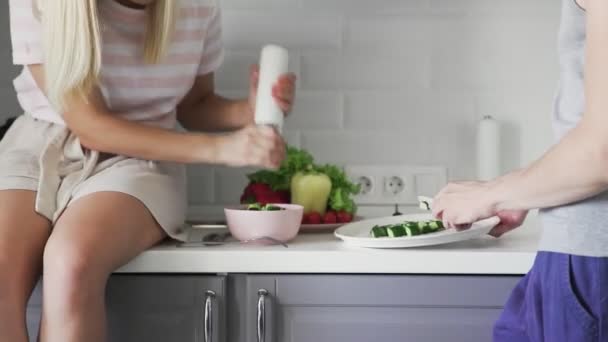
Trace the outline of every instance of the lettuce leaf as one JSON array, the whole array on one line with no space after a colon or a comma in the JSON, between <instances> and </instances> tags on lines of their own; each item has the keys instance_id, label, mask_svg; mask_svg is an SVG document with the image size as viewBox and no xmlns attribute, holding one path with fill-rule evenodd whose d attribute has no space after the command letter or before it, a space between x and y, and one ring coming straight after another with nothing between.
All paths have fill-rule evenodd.
<instances>
[{"instance_id":1,"label":"lettuce leaf","mask_svg":"<svg viewBox=\"0 0 608 342\"><path fill-rule=\"evenodd\" d=\"M358 194L360 190L359 186L351 182L343 169L331 164L321 165L315 164L314 159L310 153L306 151L292 147L288 147L286 158L279 169L275 171L266 170L262 170L249 174L248 178L250 182L268 184L275 191L290 190L292 176L299 172L312 173L324 173L329 177L332 183L332 188L328 203L329 209L336 211L345 211L351 214L356 214L357 207L351 196Z\"/></svg>"},{"instance_id":2,"label":"lettuce leaf","mask_svg":"<svg viewBox=\"0 0 608 342\"><path fill-rule=\"evenodd\" d=\"M357 210L357 207L353 199L349 195L345 193L344 189L336 189L331 192L329 200L329 208L337 212L342 211L347 212L351 214L355 214Z\"/></svg>"},{"instance_id":3,"label":"lettuce leaf","mask_svg":"<svg viewBox=\"0 0 608 342\"><path fill-rule=\"evenodd\" d=\"M332 182L332 189L329 200L329 209L336 211L345 211L351 214L355 214L357 209L357 208L352 196L358 194L360 190L360 187L351 182L345 172L340 168L334 165L328 164L317 168L317 171L324 173L329 176Z\"/></svg>"},{"instance_id":4,"label":"lettuce leaf","mask_svg":"<svg viewBox=\"0 0 608 342\"><path fill-rule=\"evenodd\" d=\"M279 169L275 171L267 170L261 170L248 175L249 182L268 184L274 190L289 190L292 176L297 172L304 171L314 168L314 160L311 154L306 151L292 147L288 147L286 158Z\"/></svg>"}]
</instances>

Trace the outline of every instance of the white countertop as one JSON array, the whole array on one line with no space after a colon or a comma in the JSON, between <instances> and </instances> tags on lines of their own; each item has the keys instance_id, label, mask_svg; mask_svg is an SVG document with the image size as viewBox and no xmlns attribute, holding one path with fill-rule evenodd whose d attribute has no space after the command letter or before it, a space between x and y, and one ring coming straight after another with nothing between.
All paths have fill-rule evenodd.
<instances>
[{"instance_id":1,"label":"white countertop","mask_svg":"<svg viewBox=\"0 0 608 342\"><path fill-rule=\"evenodd\" d=\"M235 244L222 246L202 247L177 247L175 243L166 243L145 252L117 272L128 273L209 273L213 274L236 273L271 273L354 274L490 274L523 275L531 268L535 255L540 231L537 220L533 218L523 227L499 239L489 237L457 243L426 248L387 250L356 248L345 244L329 233L323 234L302 234L289 244L288 249L281 246L250 246Z\"/></svg>"}]
</instances>

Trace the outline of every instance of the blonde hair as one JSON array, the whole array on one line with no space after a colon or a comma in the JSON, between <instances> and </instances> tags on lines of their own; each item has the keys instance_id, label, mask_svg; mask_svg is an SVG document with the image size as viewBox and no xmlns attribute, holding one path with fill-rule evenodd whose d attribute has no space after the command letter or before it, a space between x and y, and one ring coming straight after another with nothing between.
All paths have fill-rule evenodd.
<instances>
[{"instance_id":1,"label":"blonde hair","mask_svg":"<svg viewBox=\"0 0 608 342\"><path fill-rule=\"evenodd\" d=\"M47 97L56 110L63 111L67 101L77 98L87 99L94 87L98 85L102 61L102 37L97 4L98 0L36 0L38 5L33 8L41 18L43 29L43 42L45 54L44 66ZM171 37L174 29L177 12L177 0L157 0L148 6L148 18L144 46L144 62L150 64L159 63L166 56Z\"/></svg>"}]
</instances>

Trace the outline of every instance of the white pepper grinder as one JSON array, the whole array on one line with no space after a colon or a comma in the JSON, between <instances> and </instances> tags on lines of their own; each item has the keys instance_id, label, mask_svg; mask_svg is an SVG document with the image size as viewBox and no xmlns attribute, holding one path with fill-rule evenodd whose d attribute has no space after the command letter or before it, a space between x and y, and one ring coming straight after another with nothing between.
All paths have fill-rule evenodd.
<instances>
[{"instance_id":1,"label":"white pepper grinder","mask_svg":"<svg viewBox=\"0 0 608 342\"><path fill-rule=\"evenodd\" d=\"M284 118L284 113L276 102L272 95L272 89L278 80L280 76L288 72L289 55L288 50L280 46L274 45L267 45L261 50L259 80L256 100L255 121L256 125L267 125L274 126L282 134Z\"/></svg>"},{"instance_id":2,"label":"white pepper grinder","mask_svg":"<svg viewBox=\"0 0 608 342\"><path fill-rule=\"evenodd\" d=\"M477 131L477 176L479 180L486 181L494 179L501 175L501 166L500 123L491 116L488 115L483 117L483 119L478 122Z\"/></svg>"}]
</instances>

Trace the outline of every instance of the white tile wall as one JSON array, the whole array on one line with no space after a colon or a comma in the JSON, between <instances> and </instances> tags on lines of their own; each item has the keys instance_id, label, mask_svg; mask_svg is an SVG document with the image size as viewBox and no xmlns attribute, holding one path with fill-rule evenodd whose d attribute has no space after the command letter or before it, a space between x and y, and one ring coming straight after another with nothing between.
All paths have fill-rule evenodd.
<instances>
[{"instance_id":1,"label":"white tile wall","mask_svg":"<svg viewBox=\"0 0 608 342\"><path fill-rule=\"evenodd\" d=\"M551 99L557 78L556 42L559 14L559 1L543 0L272 0L222 0L228 58L218 77L219 86L224 94L244 94L247 84L247 67L256 61L260 46L271 41L290 47L294 71L299 75L298 100L294 114L287 122L288 140L309 150L321 161L340 163L408 163L418 165L446 165L453 180L474 177L475 143L475 121L485 114L492 114L504 122L504 169L512 169L539 156L551 141L550 122ZM243 170L222 170L197 173L191 188L197 193L213 182L215 196L190 196L196 205L231 203L237 200L246 181Z\"/></svg>"},{"instance_id":2,"label":"white tile wall","mask_svg":"<svg viewBox=\"0 0 608 342\"><path fill-rule=\"evenodd\" d=\"M550 120L551 101L557 78L556 43L560 3L550 0L221 0L224 11L224 32L227 49L226 63L217 74L217 84L221 93L234 96L247 94L248 66L256 62L261 45L270 42L286 45L291 50L292 70L299 75L298 101L292 118L288 119L286 137L291 144L307 148L321 161L341 163L389 163L448 166L451 179L474 177L474 124L484 114L493 114L504 123L504 167L509 170L538 157L551 141ZM190 200L193 205L225 204L237 201L245 181L244 174L248 171L199 166L190 168ZM0 49L0 100L4 109L0 114L0 119L19 112L10 82L17 70L10 66L9 49ZM9 47L8 19L6 14L1 20L0 43ZM4 0L0 5L0 13L9 13Z\"/></svg>"}]
</instances>

